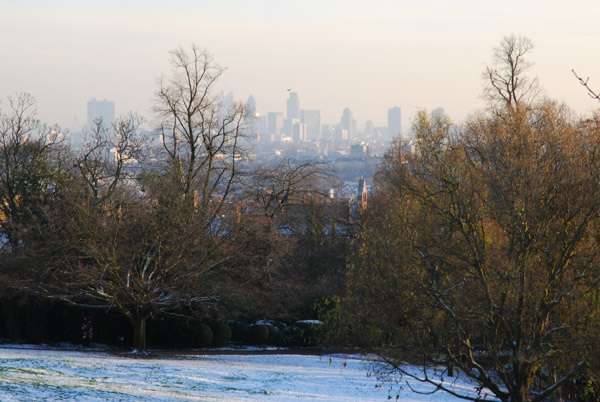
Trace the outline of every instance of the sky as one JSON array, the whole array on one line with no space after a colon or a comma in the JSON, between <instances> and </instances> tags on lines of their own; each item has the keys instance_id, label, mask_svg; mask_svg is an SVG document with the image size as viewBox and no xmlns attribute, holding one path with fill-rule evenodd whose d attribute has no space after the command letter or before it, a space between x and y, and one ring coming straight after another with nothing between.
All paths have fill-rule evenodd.
<instances>
[{"instance_id":1,"label":"sky","mask_svg":"<svg viewBox=\"0 0 600 402\"><path fill-rule=\"evenodd\" d=\"M485 106L480 95L483 87L482 71L492 60L492 51L504 36L512 33L528 37L537 45L530 58L535 63L530 74L538 77L548 97L566 103L577 113L585 114L599 108L600 104L590 99L571 73L571 69L590 79L590 84L600 91L600 2L593 0L556 1L520 0L493 1L489 0L252 0L162 0L0 0L0 108L5 111L8 104L7 97L27 91L37 99L39 118L74 131L86 123L86 104L92 97L115 101L117 115L135 111L144 116L149 127L153 124L152 106L160 77L170 75L169 51L178 47L187 48L194 44L209 50L217 63L227 68L219 84L219 91L232 92L236 100L243 101L253 94L259 113L284 112L288 89L298 92L301 109L321 109L323 123L337 124L345 107L351 108L360 128L369 119L377 126L387 125L387 110L395 105L401 107L404 130L418 110L442 106L453 121L461 122L471 113Z\"/></svg>"}]
</instances>

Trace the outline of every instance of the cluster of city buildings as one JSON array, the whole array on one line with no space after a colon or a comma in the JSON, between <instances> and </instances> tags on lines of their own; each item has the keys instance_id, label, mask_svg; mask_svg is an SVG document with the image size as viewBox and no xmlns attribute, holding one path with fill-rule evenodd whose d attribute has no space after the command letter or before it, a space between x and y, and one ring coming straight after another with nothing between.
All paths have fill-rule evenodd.
<instances>
[{"instance_id":1,"label":"cluster of city buildings","mask_svg":"<svg viewBox=\"0 0 600 402\"><path fill-rule=\"evenodd\" d=\"M387 126L379 127L374 125L373 121L367 121L360 130L350 108L343 109L339 122L332 124L322 122L320 110L310 109L301 109L298 93L290 91L287 101L286 113L276 112L260 113L254 97L250 96L246 104L247 108L253 117L251 128L257 151L265 157L274 156L284 156L302 159L346 157L364 158L375 157L382 154L390 144L392 139L402 134L402 119L400 107L394 106L388 110L388 117Z\"/></svg>"},{"instance_id":2,"label":"cluster of city buildings","mask_svg":"<svg viewBox=\"0 0 600 402\"><path fill-rule=\"evenodd\" d=\"M320 110L312 109L301 109L298 93L290 90L286 106L286 113L278 112L260 113L255 98L251 95L245 103L249 118L246 136L253 161L267 162L288 158L299 160L314 160L329 161L335 168L340 179L351 188L351 192L361 197L367 182L371 182L380 160L382 156L395 138L403 135L401 108L397 106L391 107L387 112L387 126L377 126L370 120L360 127L354 118L352 110L347 107L342 111L339 122L332 123L323 123ZM92 99L87 103L87 126L91 128L94 120L100 118L108 125L115 119L115 105L113 101ZM222 102L233 103L233 96L231 93L223 97ZM443 108L433 109L433 115L444 115Z\"/></svg>"}]
</instances>

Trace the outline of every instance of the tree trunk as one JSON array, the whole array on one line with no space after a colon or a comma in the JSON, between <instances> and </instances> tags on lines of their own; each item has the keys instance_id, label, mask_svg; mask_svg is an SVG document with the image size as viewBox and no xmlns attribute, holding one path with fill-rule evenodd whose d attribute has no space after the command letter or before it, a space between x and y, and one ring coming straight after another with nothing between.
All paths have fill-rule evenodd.
<instances>
[{"instance_id":1,"label":"tree trunk","mask_svg":"<svg viewBox=\"0 0 600 402\"><path fill-rule=\"evenodd\" d=\"M529 393L531 385L533 378L531 374L532 371L530 366L522 365L519 369L519 371L516 377L516 382L513 389L511 393L511 402L525 402L529 401Z\"/></svg>"},{"instance_id":2,"label":"tree trunk","mask_svg":"<svg viewBox=\"0 0 600 402\"><path fill-rule=\"evenodd\" d=\"M146 351L146 324L148 316L130 315L130 321L133 326L134 331L133 346L134 349L140 351Z\"/></svg>"}]
</instances>

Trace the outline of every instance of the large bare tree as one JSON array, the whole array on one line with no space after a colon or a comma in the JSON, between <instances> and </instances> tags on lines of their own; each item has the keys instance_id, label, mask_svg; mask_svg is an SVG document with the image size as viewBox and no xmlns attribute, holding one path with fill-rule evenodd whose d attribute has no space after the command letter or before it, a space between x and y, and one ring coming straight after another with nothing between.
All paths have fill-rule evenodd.
<instances>
[{"instance_id":1,"label":"large bare tree","mask_svg":"<svg viewBox=\"0 0 600 402\"><path fill-rule=\"evenodd\" d=\"M177 174L182 194L189 199L194 198L204 212L214 214L222 206L231 190L237 173L239 161L242 155L240 140L246 124L247 114L242 104L229 104L216 93L216 85L224 69L214 62L212 55L206 50L192 44L190 51L179 47L170 53L172 72L170 77L161 79L155 106L160 122L160 137L165 157Z\"/></svg>"},{"instance_id":2,"label":"large bare tree","mask_svg":"<svg viewBox=\"0 0 600 402\"><path fill-rule=\"evenodd\" d=\"M168 175L143 180L145 191L141 192L136 188L121 188L100 208L89 193L75 191L72 199L61 214L63 233L68 234L68 243L60 247L64 250L57 268L53 268L45 285L50 295L84 305L115 309L125 315L133 326L133 348L142 351L146 349L146 322L151 317L155 318L201 309L214 299L214 291L209 285L209 271L228 260L228 256L223 255L222 243L228 235L225 231L225 223L221 222L221 236L216 236L214 228L208 228L204 219L193 211L173 186Z\"/></svg>"},{"instance_id":3,"label":"large bare tree","mask_svg":"<svg viewBox=\"0 0 600 402\"><path fill-rule=\"evenodd\" d=\"M234 233L227 212L241 154L239 142L246 116L243 107L223 104L214 93L214 86L222 71L207 52L193 46L189 52L179 48L171 53L172 76L161 80L157 98L156 109L160 123L161 152L155 153L152 161L136 172L135 180L125 180L127 161L143 158L143 142L138 133L139 119L134 114L118 120L109 131L101 121L96 122L89 143L75 163L80 173L74 177L71 198L57 217L71 241L62 248L62 258L49 273L48 293L77 303L118 309L130 320L134 331L134 347L140 351L146 348L145 326L148 318L193 311L214 300L216 287L211 285L210 273L231 259L231 253L226 253Z\"/></svg>"}]
</instances>

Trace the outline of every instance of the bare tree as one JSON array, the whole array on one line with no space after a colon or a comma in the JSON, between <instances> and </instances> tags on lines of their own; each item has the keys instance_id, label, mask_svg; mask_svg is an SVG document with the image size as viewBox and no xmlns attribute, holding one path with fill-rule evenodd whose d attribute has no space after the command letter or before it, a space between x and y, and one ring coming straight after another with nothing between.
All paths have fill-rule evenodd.
<instances>
[{"instance_id":1,"label":"bare tree","mask_svg":"<svg viewBox=\"0 0 600 402\"><path fill-rule=\"evenodd\" d=\"M58 127L45 125L37 117L35 99L26 92L8 98L8 108L0 115L0 306L5 336L15 339L21 339L24 329L37 340L41 340L43 332L43 324L50 305L47 301L29 297L37 290L37 281L31 279L38 275L31 268L45 261L40 258L40 246L46 239L49 216L62 205L61 199L62 187L62 168L68 153L61 144L62 134ZM26 313L22 307L26 302L35 307L29 320L23 318ZM36 321L34 325L28 325L33 317Z\"/></svg>"},{"instance_id":2,"label":"bare tree","mask_svg":"<svg viewBox=\"0 0 600 402\"><path fill-rule=\"evenodd\" d=\"M120 182L129 176L125 170L128 164L140 162L143 157L143 148L147 139L140 132L141 117L133 112L118 118L109 126L101 119L95 119L86 138L83 150L76 156L75 165L97 203L101 203L110 197Z\"/></svg>"},{"instance_id":3,"label":"bare tree","mask_svg":"<svg viewBox=\"0 0 600 402\"><path fill-rule=\"evenodd\" d=\"M335 179L328 164L316 161L308 161L300 162L290 159L285 159L273 166L264 166L253 171L249 181L247 192L252 200L258 204L267 220L265 228L267 232L272 231L274 218L284 216L286 208L303 203L308 197L319 198L327 197L329 189L334 186Z\"/></svg>"},{"instance_id":4,"label":"bare tree","mask_svg":"<svg viewBox=\"0 0 600 402\"><path fill-rule=\"evenodd\" d=\"M172 187L169 175L145 180L145 193L121 186L102 208L98 208L92 197L76 191L60 213L62 238L55 252L61 252L60 259L48 272L48 278L42 286L50 296L90 307L113 308L125 315L133 327L134 348L141 351L146 349L146 323L149 318L180 314L185 311L201 309L214 299L214 291L209 284L209 272L229 259L219 247L224 238L214 235L214 229L208 232L205 220L193 211ZM226 238L225 225L222 221L221 235Z\"/></svg>"},{"instance_id":5,"label":"bare tree","mask_svg":"<svg viewBox=\"0 0 600 402\"><path fill-rule=\"evenodd\" d=\"M499 46L494 49L492 65L486 67L483 76L486 83L483 96L493 108L504 107L516 108L521 104L527 105L532 103L541 92L541 88L537 78L530 79L526 74L534 64L526 58L534 49L534 43L528 38L512 34L503 38Z\"/></svg>"},{"instance_id":6,"label":"bare tree","mask_svg":"<svg viewBox=\"0 0 600 402\"><path fill-rule=\"evenodd\" d=\"M75 185L64 213L56 215L71 240L63 249L61 261L49 270L48 293L81 304L115 308L128 318L134 330L134 347L140 351L146 348L145 326L148 318L200 309L216 298L216 286L211 282L210 273L231 259L232 253L228 253L234 231L225 213L236 176L240 151L239 141L246 115L242 106L225 105L213 94L215 82L222 72L207 52L194 46L189 53L180 48L170 53L173 70L171 78L160 81L156 109L160 121L161 151L157 163L147 164L134 183L126 178L126 164L142 155L142 143L138 133L139 119L134 115L118 120L108 132L102 122L97 120L88 146L77 162L83 187Z\"/></svg>"},{"instance_id":7,"label":"bare tree","mask_svg":"<svg viewBox=\"0 0 600 402\"><path fill-rule=\"evenodd\" d=\"M0 223L1 245L10 251L14 251L22 245L26 234L36 230L35 219L40 218L41 206L53 196L53 179L57 162L55 151L60 142L61 133L59 127L51 127L41 123L36 114L36 101L31 95L24 93L9 99L10 113L0 115Z\"/></svg>"},{"instance_id":8,"label":"bare tree","mask_svg":"<svg viewBox=\"0 0 600 402\"><path fill-rule=\"evenodd\" d=\"M163 149L168 161L174 168L181 186L181 192L188 199L196 198L203 211L208 212L209 204L213 201L212 213L221 207L231 190L238 168L238 160L241 156L240 138L244 130L247 114L242 104L227 105L215 92L215 86L224 69L214 62L211 54L206 50L193 45L189 51L179 48L169 53L173 72L169 79L161 79L155 108L160 120L160 132Z\"/></svg>"}]
</instances>

